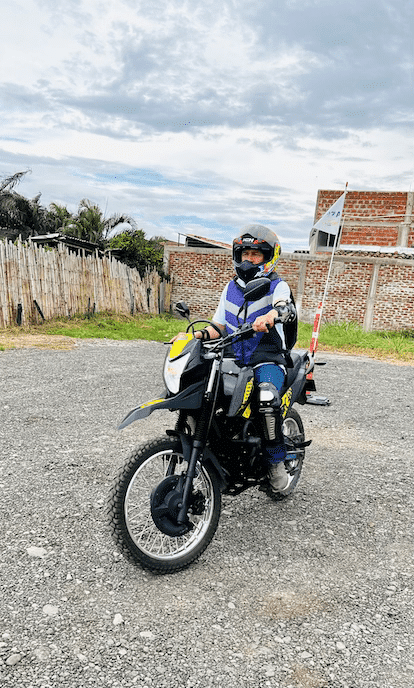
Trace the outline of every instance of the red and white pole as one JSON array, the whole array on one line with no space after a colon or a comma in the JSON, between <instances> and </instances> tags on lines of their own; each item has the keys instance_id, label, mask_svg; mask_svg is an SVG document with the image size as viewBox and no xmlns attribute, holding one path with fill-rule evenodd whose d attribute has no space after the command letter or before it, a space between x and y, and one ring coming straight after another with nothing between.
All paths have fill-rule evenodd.
<instances>
[{"instance_id":1,"label":"red and white pole","mask_svg":"<svg viewBox=\"0 0 414 688\"><path fill-rule=\"evenodd\" d=\"M323 308L323 302L321 301L318 306L315 316L312 335L309 351L312 356L314 356L317 348L320 326L321 317ZM307 380L313 380L313 370L305 376ZM311 391L307 389L306 395L311 397Z\"/></svg>"},{"instance_id":2,"label":"red and white pole","mask_svg":"<svg viewBox=\"0 0 414 688\"><path fill-rule=\"evenodd\" d=\"M311 354L314 354L317 348L320 326L320 322L322 313L323 305L322 300L318 306L315 317L314 322L312 336L309 350Z\"/></svg>"},{"instance_id":3,"label":"red and white pole","mask_svg":"<svg viewBox=\"0 0 414 688\"><path fill-rule=\"evenodd\" d=\"M322 299L319 303L315 316L311 341L309 349L310 354L314 357L318 345L318 341L321 322L321 318L328 291L328 287L332 269L335 252L336 249L339 244L342 230L342 214L345 202L348 185L348 181L345 186L343 197L343 203L336 237L334 241L328 272L323 295ZM306 376L306 379L312 381L313 379L313 371ZM312 395L310 391L307 391L306 394L310 401Z\"/></svg>"}]
</instances>

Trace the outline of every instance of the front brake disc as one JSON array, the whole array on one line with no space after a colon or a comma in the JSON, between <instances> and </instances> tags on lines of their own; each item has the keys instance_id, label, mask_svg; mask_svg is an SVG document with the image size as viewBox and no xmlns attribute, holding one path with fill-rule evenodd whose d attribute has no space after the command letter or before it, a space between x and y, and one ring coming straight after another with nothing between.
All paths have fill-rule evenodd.
<instances>
[{"instance_id":1,"label":"front brake disc","mask_svg":"<svg viewBox=\"0 0 414 688\"><path fill-rule=\"evenodd\" d=\"M177 518L182 502L183 495L181 490L177 489L180 476L176 475L165 477L152 492L150 499L151 511L151 515L156 526L163 533L171 537L179 537L189 532L193 527L189 520L183 524L177 524Z\"/></svg>"}]
</instances>

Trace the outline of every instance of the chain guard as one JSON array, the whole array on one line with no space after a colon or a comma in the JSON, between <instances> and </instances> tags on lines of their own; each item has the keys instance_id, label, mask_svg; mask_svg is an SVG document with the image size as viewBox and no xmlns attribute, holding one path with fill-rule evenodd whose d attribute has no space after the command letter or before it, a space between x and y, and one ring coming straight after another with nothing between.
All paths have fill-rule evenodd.
<instances>
[{"instance_id":1,"label":"chain guard","mask_svg":"<svg viewBox=\"0 0 414 688\"><path fill-rule=\"evenodd\" d=\"M177 489L180 478L177 474L164 478L152 492L150 497L151 515L156 527L163 533L171 537L179 537L184 535L190 531L193 527L190 520L183 524L178 524L176 519L182 502L182 490Z\"/></svg>"}]
</instances>

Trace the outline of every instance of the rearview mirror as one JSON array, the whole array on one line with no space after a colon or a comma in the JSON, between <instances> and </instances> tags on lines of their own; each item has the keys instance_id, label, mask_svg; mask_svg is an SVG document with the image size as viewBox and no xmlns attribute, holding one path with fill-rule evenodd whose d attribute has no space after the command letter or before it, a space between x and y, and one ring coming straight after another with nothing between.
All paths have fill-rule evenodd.
<instances>
[{"instance_id":1,"label":"rearview mirror","mask_svg":"<svg viewBox=\"0 0 414 688\"><path fill-rule=\"evenodd\" d=\"M178 314L183 317L189 320L190 312L190 311L187 305L184 301L180 301L175 305L175 309Z\"/></svg>"},{"instance_id":2,"label":"rearview mirror","mask_svg":"<svg viewBox=\"0 0 414 688\"><path fill-rule=\"evenodd\" d=\"M269 279L265 277L252 280L247 283L244 292L244 301L254 301L258 300L264 296L269 292L271 283Z\"/></svg>"}]
</instances>

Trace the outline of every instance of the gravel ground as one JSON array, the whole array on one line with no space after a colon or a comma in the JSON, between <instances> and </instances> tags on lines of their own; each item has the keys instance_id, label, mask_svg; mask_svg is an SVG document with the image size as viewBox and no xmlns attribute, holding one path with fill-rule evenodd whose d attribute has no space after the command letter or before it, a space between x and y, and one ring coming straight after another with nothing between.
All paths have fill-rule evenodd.
<instances>
[{"instance_id":1,"label":"gravel ground","mask_svg":"<svg viewBox=\"0 0 414 688\"><path fill-rule=\"evenodd\" d=\"M3 538L1 562L0 686L24 688L150 686L161 688L223 687L338 688L412 688L414 683L413 634L414 603L413 586L413 405L414 367L393 365L362 358L319 354L328 364L315 370L318 392L331 397L331 407L299 406L312 446L308 449L302 480L292 498L276 504L255 488L236 498L225 497L222 518L215 539L197 563L182 573L156 577L130 564L116 552L105 523L105 508L110 480L127 454L141 442L160 434L173 421L169 412L159 413L118 433L115 426L134 405L159 393L165 346L151 342L81 342L71 351L25 349L0 352L1 523Z\"/></svg>"}]
</instances>

